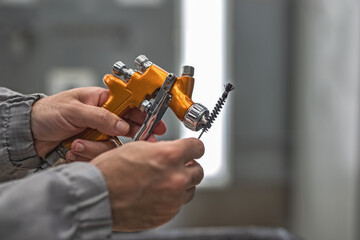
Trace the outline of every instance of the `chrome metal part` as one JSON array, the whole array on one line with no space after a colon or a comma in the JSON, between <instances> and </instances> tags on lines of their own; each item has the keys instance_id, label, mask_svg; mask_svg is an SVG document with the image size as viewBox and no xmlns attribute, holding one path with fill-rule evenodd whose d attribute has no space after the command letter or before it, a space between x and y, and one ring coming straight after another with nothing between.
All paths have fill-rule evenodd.
<instances>
[{"instance_id":1,"label":"chrome metal part","mask_svg":"<svg viewBox=\"0 0 360 240\"><path fill-rule=\"evenodd\" d=\"M127 70L124 74L124 78L127 80L129 80L131 77L135 72L135 70L134 70L130 68L128 69Z\"/></svg>"},{"instance_id":2,"label":"chrome metal part","mask_svg":"<svg viewBox=\"0 0 360 240\"><path fill-rule=\"evenodd\" d=\"M189 109L185 115L183 122L186 127L193 131L197 131L201 129L206 127L207 122L207 118L209 114L209 112L207 108L201 104L197 103L194 103Z\"/></svg>"},{"instance_id":3,"label":"chrome metal part","mask_svg":"<svg viewBox=\"0 0 360 240\"><path fill-rule=\"evenodd\" d=\"M113 74L114 74L120 77L124 77L125 80L129 80L131 77L134 72L135 74L135 71L134 70L130 68L128 69L124 63L120 61L117 61L113 66L112 70Z\"/></svg>"},{"instance_id":4,"label":"chrome metal part","mask_svg":"<svg viewBox=\"0 0 360 240\"><path fill-rule=\"evenodd\" d=\"M148 113L149 109L150 110L152 103L148 100L145 99L140 105L139 108L139 110L145 113Z\"/></svg>"},{"instance_id":5,"label":"chrome metal part","mask_svg":"<svg viewBox=\"0 0 360 240\"><path fill-rule=\"evenodd\" d=\"M112 70L113 74L118 75L116 76L121 76L123 75L122 71L123 73L123 69L126 69L126 65L123 62L119 61L115 63L114 64Z\"/></svg>"},{"instance_id":6,"label":"chrome metal part","mask_svg":"<svg viewBox=\"0 0 360 240\"><path fill-rule=\"evenodd\" d=\"M36 172L52 167L62 164L67 163L66 156L66 154L68 150L61 144L60 144L51 152L47 155L41 164L35 171Z\"/></svg>"},{"instance_id":7,"label":"chrome metal part","mask_svg":"<svg viewBox=\"0 0 360 240\"><path fill-rule=\"evenodd\" d=\"M135 134L134 141L141 140L145 140L149 137L153 130L156 124L161 120L167 109L168 105L171 100L172 96L170 93L170 91L175 81L176 77L174 74L170 73L166 78L162 86L159 90L155 98L154 104L152 103L145 120L139 131Z\"/></svg>"},{"instance_id":8,"label":"chrome metal part","mask_svg":"<svg viewBox=\"0 0 360 240\"><path fill-rule=\"evenodd\" d=\"M194 71L195 71L194 67L186 65L182 67L182 76L188 76L193 77L194 75Z\"/></svg>"},{"instance_id":9,"label":"chrome metal part","mask_svg":"<svg viewBox=\"0 0 360 240\"><path fill-rule=\"evenodd\" d=\"M145 72L147 68L151 66L153 63L144 55L139 55L135 60L135 65L141 72Z\"/></svg>"}]
</instances>

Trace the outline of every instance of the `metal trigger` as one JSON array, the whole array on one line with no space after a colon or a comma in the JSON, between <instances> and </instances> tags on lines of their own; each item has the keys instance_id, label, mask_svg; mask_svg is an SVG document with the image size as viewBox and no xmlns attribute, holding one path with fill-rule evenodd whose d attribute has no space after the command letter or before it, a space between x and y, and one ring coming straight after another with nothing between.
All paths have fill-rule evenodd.
<instances>
[{"instance_id":1,"label":"metal trigger","mask_svg":"<svg viewBox=\"0 0 360 240\"><path fill-rule=\"evenodd\" d=\"M162 118L165 113L172 98L171 94L169 93L174 83L176 78L173 73L169 73L166 78L162 86L159 90L155 98L155 100L147 111L147 116L143 124L139 130L134 137L134 141L142 140L146 140L151 134L153 130L156 125Z\"/></svg>"}]
</instances>

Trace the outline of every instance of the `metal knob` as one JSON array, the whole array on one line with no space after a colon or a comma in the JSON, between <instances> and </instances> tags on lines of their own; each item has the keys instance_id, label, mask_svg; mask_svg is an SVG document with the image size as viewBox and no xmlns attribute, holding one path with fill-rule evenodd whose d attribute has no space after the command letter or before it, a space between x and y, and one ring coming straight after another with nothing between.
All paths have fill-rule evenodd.
<instances>
[{"instance_id":1,"label":"metal knob","mask_svg":"<svg viewBox=\"0 0 360 240\"><path fill-rule=\"evenodd\" d=\"M141 72L145 72L147 68L148 68L153 64L145 55L142 55L138 56L135 60L135 65Z\"/></svg>"},{"instance_id":2,"label":"metal knob","mask_svg":"<svg viewBox=\"0 0 360 240\"><path fill-rule=\"evenodd\" d=\"M132 69L127 69L125 64L120 61L117 61L113 66L112 70L113 74L114 74L120 77L122 76L126 79L124 80L129 80L134 72L136 72Z\"/></svg>"},{"instance_id":3,"label":"metal knob","mask_svg":"<svg viewBox=\"0 0 360 240\"><path fill-rule=\"evenodd\" d=\"M193 77L194 75L194 67L187 65L186 65L182 67L182 76L188 76Z\"/></svg>"},{"instance_id":4,"label":"metal knob","mask_svg":"<svg viewBox=\"0 0 360 240\"><path fill-rule=\"evenodd\" d=\"M123 76L123 70L126 69L126 66L123 62L119 61L117 62L113 65L112 71L113 73L114 74L118 76Z\"/></svg>"}]
</instances>

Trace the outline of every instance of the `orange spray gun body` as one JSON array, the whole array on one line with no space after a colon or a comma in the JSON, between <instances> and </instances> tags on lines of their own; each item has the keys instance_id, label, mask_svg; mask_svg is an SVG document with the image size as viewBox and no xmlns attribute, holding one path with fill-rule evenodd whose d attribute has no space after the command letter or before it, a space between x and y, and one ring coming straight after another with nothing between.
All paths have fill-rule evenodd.
<instances>
[{"instance_id":1,"label":"orange spray gun body","mask_svg":"<svg viewBox=\"0 0 360 240\"><path fill-rule=\"evenodd\" d=\"M135 63L139 69L138 71L126 68L125 64L118 62L113 67L113 75L107 73L104 77L104 82L109 89L110 95L107 101L102 107L121 117L122 117L131 109L138 108L149 115L144 124L133 140L145 140L150 135L153 128L158 121L160 121L167 108L170 107L180 121L184 122L185 126L195 131L205 127L206 123L206 118L209 112L205 107L200 104L193 102L191 98L194 84L194 77L193 79L194 68L189 66L184 66L182 76L177 78L174 74L167 72L161 68L149 61L144 55L140 55L135 61ZM88 129L62 144L69 150L72 141L78 138L90 140L104 140L112 138L93 129Z\"/></svg>"},{"instance_id":2,"label":"orange spray gun body","mask_svg":"<svg viewBox=\"0 0 360 240\"><path fill-rule=\"evenodd\" d=\"M184 66L181 77L176 77L173 73L169 73L151 62L147 57L141 55L135 59L135 64L139 70L128 69L122 62L116 62L113 67L113 74L106 74L104 77L104 82L109 89L110 94L108 99L102 107L121 117L123 117L130 109L137 108L146 113L147 115L143 125L135 136L133 140L146 140L151 133L156 124L160 121L167 108L170 107L180 121L182 121L186 127L194 131L202 129L206 129L207 120L209 113L208 109L199 103L194 103L191 98L194 85L194 68L190 66ZM87 129L83 132L65 141L53 152L49 154L41 168L42 169L62 163L66 162L65 157L66 152L71 148L71 143L76 139L83 139L96 141L101 140L106 140L112 138L121 144L117 138L118 137L108 136L94 129ZM59 155L62 160L59 162Z\"/></svg>"}]
</instances>

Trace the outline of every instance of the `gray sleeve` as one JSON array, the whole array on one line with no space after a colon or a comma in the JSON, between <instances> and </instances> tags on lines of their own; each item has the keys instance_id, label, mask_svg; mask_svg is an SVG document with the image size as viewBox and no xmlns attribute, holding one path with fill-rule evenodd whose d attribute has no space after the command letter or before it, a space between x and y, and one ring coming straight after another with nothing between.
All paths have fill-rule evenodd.
<instances>
[{"instance_id":1,"label":"gray sleeve","mask_svg":"<svg viewBox=\"0 0 360 240\"><path fill-rule=\"evenodd\" d=\"M27 173L28 169L32 169L37 167L40 165L41 161L34 148L30 122L30 115L33 102L45 96L42 94L24 95L10 90L9 89L0 87L0 166L0 182L6 181L23 177Z\"/></svg>"},{"instance_id":2,"label":"gray sleeve","mask_svg":"<svg viewBox=\"0 0 360 240\"><path fill-rule=\"evenodd\" d=\"M64 240L69 239L86 239L90 240L94 239L98 240L110 238L112 224L110 206L107 187L103 176L97 168L89 163L84 163L76 162L47 170L19 180L10 181L6 183L0 184L0 233L1 239L13 240L32 239L60 239Z\"/></svg>"}]
</instances>

